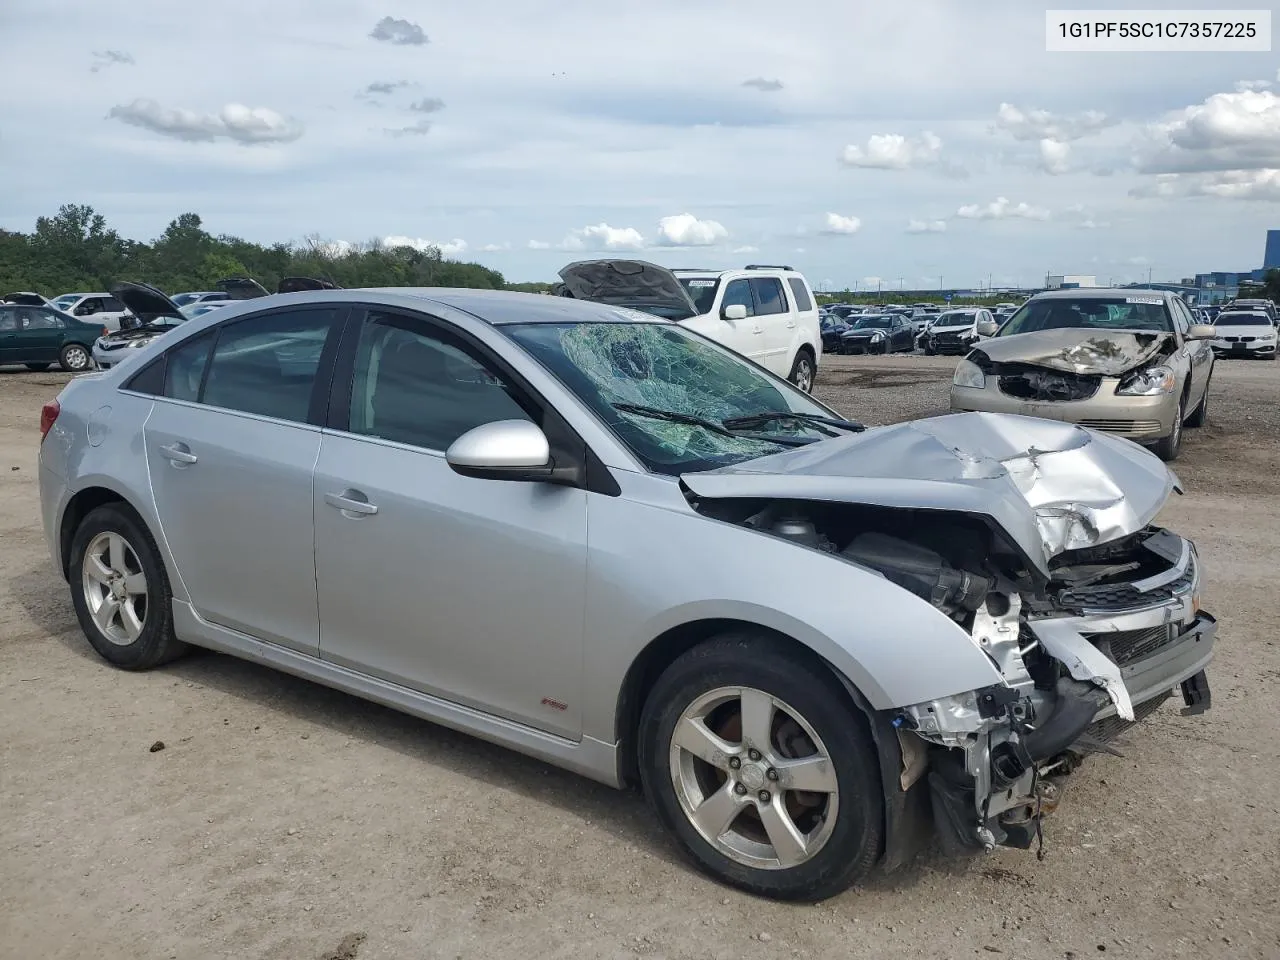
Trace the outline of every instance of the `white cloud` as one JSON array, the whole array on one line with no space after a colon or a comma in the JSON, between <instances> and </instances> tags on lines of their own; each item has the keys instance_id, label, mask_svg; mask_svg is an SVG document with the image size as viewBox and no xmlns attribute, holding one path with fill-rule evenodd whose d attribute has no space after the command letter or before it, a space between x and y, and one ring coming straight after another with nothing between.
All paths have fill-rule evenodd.
<instances>
[{"instance_id":1,"label":"white cloud","mask_svg":"<svg viewBox=\"0 0 1280 960\"><path fill-rule=\"evenodd\" d=\"M1190 175L1170 174L1160 175L1130 191L1134 197L1166 199L1181 197L1207 197L1225 200L1240 200L1280 202L1280 168L1251 170L1232 170Z\"/></svg>"},{"instance_id":2,"label":"white cloud","mask_svg":"<svg viewBox=\"0 0 1280 960\"><path fill-rule=\"evenodd\" d=\"M1049 139L1063 142L1075 140L1094 134L1116 123L1101 112L1092 110L1073 115L1057 114L1038 109L1022 109L1010 103L1002 102L997 111L996 128L1010 134L1014 139L1026 141Z\"/></svg>"},{"instance_id":3,"label":"white cloud","mask_svg":"<svg viewBox=\"0 0 1280 960\"><path fill-rule=\"evenodd\" d=\"M90 68L90 72L96 73L114 65L134 65L135 61L132 55L125 51L113 50L95 51L93 64Z\"/></svg>"},{"instance_id":4,"label":"white cloud","mask_svg":"<svg viewBox=\"0 0 1280 960\"><path fill-rule=\"evenodd\" d=\"M701 220L689 213L666 216L659 220L659 244L673 246L711 246L727 238L729 233L722 224L713 220Z\"/></svg>"},{"instance_id":5,"label":"white cloud","mask_svg":"<svg viewBox=\"0 0 1280 960\"><path fill-rule=\"evenodd\" d=\"M1044 220L1049 219L1049 211L1023 202L1013 204L1006 198L1001 196L987 205L973 204L961 206L957 211L956 216L963 219L990 220L1017 219Z\"/></svg>"},{"instance_id":6,"label":"white cloud","mask_svg":"<svg viewBox=\"0 0 1280 960\"><path fill-rule=\"evenodd\" d=\"M590 225L571 232L560 244L560 249L568 251L598 250L602 251L639 250L645 248L645 240L639 231L631 227L615 228L604 222L594 225Z\"/></svg>"},{"instance_id":7,"label":"white cloud","mask_svg":"<svg viewBox=\"0 0 1280 960\"><path fill-rule=\"evenodd\" d=\"M488 253L492 253L510 250L511 246L510 242L504 242L502 243L487 243L478 248L480 252Z\"/></svg>"},{"instance_id":8,"label":"white cloud","mask_svg":"<svg viewBox=\"0 0 1280 960\"><path fill-rule=\"evenodd\" d=\"M408 125L396 128L386 128L385 133L390 136L396 137L413 136L420 136L429 133L432 127L431 122L424 119Z\"/></svg>"},{"instance_id":9,"label":"white cloud","mask_svg":"<svg viewBox=\"0 0 1280 960\"><path fill-rule=\"evenodd\" d=\"M757 246L746 245L735 248L731 251L734 254L751 254L760 252Z\"/></svg>"},{"instance_id":10,"label":"white cloud","mask_svg":"<svg viewBox=\"0 0 1280 960\"><path fill-rule=\"evenodd\" d=\"M1070 144L1050 138L1046 138L1039 141L1040 158L1041 168L1046 172L1053 175L1060 175L1068 172L1069 168Z\"/></svg>"},{"instance_id":11,"label":"white cloud","mask_svg":"<svg viewBox=\"0 0 1280 960\"><path fill-rule=\"evenodd\" d=\"M383 242L386 247L410 247L416 250L424 252L433 248L438 249L442 257L457 257L466 252L468 245L466 241L458 238L447 241L441 242L399 235L392 235L384 238Z\"/></svg>"},{"instance_id":12,"label":"white cloud","mask_svg":"<svg viewBox=\"0 0 1280 960\"><path fill-rule=\"evenodd\" d=\"M862 285L868 288L877 287L885 283L883 278L877 276L863 277L860 282Z\"/></svg>"},{"instance_id":13,"label":"white cloud","mask_svg":"<svg viewBox=\"0 0 1280 960\"><path fill-rule=\"evenodd\" d=\"M1272 82L1267 80L1255 80L1251 81L1238 81L1235 85L1235 91L1240 92L1257 91L1266 89L1272 86Z\"/></svg>"},{"instance_id":14,"label":"white cloud","mask_svg":"<svg viewBox=\"0 0 1280 960\"><path fill-rule=\"evenodd\" d=\"M849 235L857 233L861 227L861 221L858 217L850 216L844 216L839 214L828 212L825 218L825 226L823 232L828 234Z\"/></svg>"},{"instance_id":15,"label":"white cloud","mask_svg":"<svg viewBox=\"0 0 1280 960\"><path fill-rule=\"evenodd\" d=\"M1280 168L1280 95L1267 90L1242 90L1232 93L1214 94L1201 103L1189 106L1148 130L1150 141L1138 159L1139 171L1148 173L1202 172Z\"/></svg>"},{"instance_id":16,"label":"white cloud","mask_svg":"<svg viewBox=\"0 0 1280 960\"><path fill-rule=\"evenodd\" d=\"M946 232L947 226L946 221L941 219L929 220L921 220L911 219L908 223L906 232L912 234L935 233L942 233Z\"/></svg>"},{"instance_id":17,"label":"white cloud","mask_svg":"<svg viewBox=\"0 0 1280 960\"><path fill-rule=\"evenodd\" d=\"M424 113L433 113L445 109L445 104L443 100L437 97L428 97L415 102L409 105L409 110Z\"/></svg>"},{"instance_id":18,"label":"white cloud","mask_svg":"<svg viewBox=\"0 0 1280 960\"><path fill-rule=\"evenodd\" d=\"M784 85L779 79L767 79L763 77L754 77L743 82L741 86L753 88L762 92L776 92L782 90Z\"/></svg>"},{"instance_id":19,"label":"white cloud","mask_svg":"<svg viewBox=\"0 0 1280 960\"><path fill-rule=\"evenodd\" d=\"M536 251L543 251L552 249L552 245L544 241L530 240L528 243L528 249Z\"/></svg>"},{"instance_id":20,"label":"white cloud","mask_svg":"<svg viewBox=\"0 0 1280 960\"><path fill-rule=\"evenodd\" d=\"M919 137L911 138L896 134L878 134L870 136L865 147L851 144L845 147L839 160L842 164L853 167L892 170L904 170L913 166L930 164L938 160L942 145L941 139L927 130Z\"/></svg>"},{"instance_id":21,"label":"white cloud","mask_svg":"<svg viewBox=\"0 0 1280 960\"><path fill-rule=\"evenodd\" d=\"M299 122L266 107L251 108L237 103L226 104L217 114L203 114L191 110L166 108L151 99L137 99L130 103L113 107L107 116L127 124L143 128L162 135L192 142L205 142L227 139L246 144L261 144L293 141L302 135L303 127Z\"/></svg>"},{"instance_id":22,"label":"white cloud","mask_svg":"<svg viewBox=\"0 0 1280 960\"><path fill-rule=\"evenodd\" d=\"M404 19L384 16L375 26L369 35L371 39L396 45L424 45L429 43L429 39L421 27L417 24Z\"/></svg>"}]
</instances>

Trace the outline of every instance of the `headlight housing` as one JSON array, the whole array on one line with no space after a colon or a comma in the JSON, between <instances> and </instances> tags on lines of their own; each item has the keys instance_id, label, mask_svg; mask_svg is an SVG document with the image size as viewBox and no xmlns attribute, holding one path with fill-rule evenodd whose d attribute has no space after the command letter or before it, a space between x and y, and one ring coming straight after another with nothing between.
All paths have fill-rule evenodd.
<instances>
[{"instance_id":1,"label":"headlight housing","mask_svg":"<svg viewBox=\"0 0 1280 960\"><path fill-rule=\"evenodd\" d=\"M139 338L130 343L130 348L139 349L149 345L154 338L147 337L149 338Z\"/></svg>"},{"instance_id":2,"label":"headlight housing","mask_svg":"<svg viewBox=\"0 0 1280 960\"><path fill-rule=\"evenodd\" d=\"M953 378L953 385L963 387L981 389L985 387L985 375L978 365L967 359L962 359L957 366Z\"/></svg>"},{"instance_id":3,"label":"headlight housing","mask_svg":"<svg viewBox=\"0 0 1280 960\"><path fill-rule=\"evenodd\" d=\"M1158 396L1172 393L1176 387L1176 375L1172 369L1163 365L1156 365L1130 374L1120 384L1116 391L1117 395L1134 396Z\"/></svg>"},{"instance_id":4,"label":"headlight housing","mask_svg":"<svg viewBox=\"0 0 1280 960\"><path fill-rule=\"evenodd\" d=\"M884 332L877 331L872 334L871 339L873 342L878 341L884 339Z\"/></svg>"}]
</instances>

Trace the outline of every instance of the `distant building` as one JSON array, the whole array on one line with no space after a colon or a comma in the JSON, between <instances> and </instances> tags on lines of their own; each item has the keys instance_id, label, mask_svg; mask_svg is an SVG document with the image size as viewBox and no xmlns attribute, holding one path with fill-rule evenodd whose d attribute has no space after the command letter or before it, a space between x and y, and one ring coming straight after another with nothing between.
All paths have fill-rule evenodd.
<instances>
[{"instance_id":1,"label":"distant building","mask_svg":"<svg viewBox=\"0 0 1280 960\"><path fill-rule=\"evenodd\" d=\"M1267 231L1263 265L1264 270L1280 268L1280 230L1273 229Z\"/></svg>"},{"instance_id":2,"label":"distant building","mask_svg":"<svg viewBox=\"0 0 1280 960\"><path fill-rule=\"evenodd\" d=\"M1095 276L1077 275L1047 275L1046 280L1046 289L1062 289L1089 288L1098 286Z\"/></svg>"}]
</instances>

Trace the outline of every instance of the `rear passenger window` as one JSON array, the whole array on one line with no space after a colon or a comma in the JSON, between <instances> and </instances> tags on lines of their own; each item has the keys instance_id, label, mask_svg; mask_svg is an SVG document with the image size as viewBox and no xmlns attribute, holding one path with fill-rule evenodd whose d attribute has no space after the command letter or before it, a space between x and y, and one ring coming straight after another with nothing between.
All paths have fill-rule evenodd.
<instances>
[{"instance_id":1,"label":"rear passenger window","mask_svg":"<svg viewBox=\"0 0 1280 960\"><path fill-rule=\"evenodd\" d=\"M805 286L804 281L799 278L793 277L787 279L797 311L801 312L805 312L813 309L813 303Z\"/></svg>"},{"instance_id":2,"label":"rear passenger window","mask_svg":"<svg viewBox=\"0 0 1280 960\"><path fill-rule=\"evenodd\" d=\"M755 300L757 315L768 315L788 312L780 280L770 277L761 278L757 277L749 280L750 287Z\"/></svg>"},{"instance_id":3,"label":"rear passenger window","mask_svg":"<svg viewBox=\"0 0 1280 960\"><path fill-rule=\"evenodd\" d=\"M196 402L214 338L214 331L196 337L169 351L166 358L163 395L173 399Z\"/></svg>"},{"instance_id":4,"label":"rear passenger window","mask_svg":"<svg viewBox=\"0 0 1280 960\"><path fill-rule=\"evenodd\" d=\"M308 415L313 387L323 349L337 312L335 308L312 308L256 316L221 326L200 400L205 404L285 420L305 422Z\"/></svg>"}]
</instances>

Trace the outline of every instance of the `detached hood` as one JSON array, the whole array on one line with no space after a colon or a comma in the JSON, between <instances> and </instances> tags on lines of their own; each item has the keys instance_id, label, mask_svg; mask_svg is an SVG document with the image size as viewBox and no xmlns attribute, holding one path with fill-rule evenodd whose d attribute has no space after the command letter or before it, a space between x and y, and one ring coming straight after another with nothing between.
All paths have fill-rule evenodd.
<instances>
[{"instance_id":1,"label":"detached hood","mask_svg":"<svg viewBox=\"0 0 1280 960\"><path fill-rule=\"evenodd\" d=\"M910 422L825 441L718 470L681 476L684 483L697 496L709 498L771 498L839 502L968 513L990 517L1020 548L1041 573L1047 576L1049 559L1062 552L1106 542L1139 531L1152 520L1173 490L1181 491L1177 479L1155 455L1126 440L1090 432L1071 424L1018 416L984 413L962 413Z\"/></svg>"},{"instance_id":2,"label":"detached hood","mask_svg":"<svg viewBox=\"0 0 1280 960\"><path fill-rule=\"evenodd\" d=\"M643 302L662 305L686 311L689 317L698 315L698 311L679 279L667 268L645 261L608 259L572 263L558 272L566 291L574 298L621 306Z\"/></svg>"},{"instance_id":3,"label":"detached hood","mask_svg":"<svg viewBox=\"0 0 1280 960\"><path fill-rule=\"evenodd\" d=\"M1114 332L1078 328L1039 331L992 338L984 341L979 350L995 363L1021 363L1069 373L1104 376L1119 376L1146 364L1160 354L1172 337L1170 333L1148 332Z\"/></svg>"},{"instance_id":4,"label":"detached hood","mask_svg":"<svg viewBox=\"0 0 1280 960\"><path fill-rule=\"evenodd\" d=\"M284 277L277 286L277 293L283 294L288 293L329 289L338 289L337 285L329 281L308 277Z\"/></svg>"},{"instance_id":5,"label":"detached hood","mask_svg":"<svg viewBox=\"0 0 1280 960\"><path fill-rule=\"evenodd\" d=\"M269 292L256 281L247 277L231 277L217 281L215 285L220 290L226 293L232 300L245 300L268 296Z\"/></svg>"},{"instance_id":6,"label":"detached hood","mask_svg":"<svg viewBox=\"0 0 1280 960\"><path fill-rule=\"evenodd\" d=\"M136 282L120 282L112 286L110 293L124 304L126 308L144 324L162 316L170 316L186 320L178 306L163 292L148 284Z\"/></svg>"}]
</instances>

